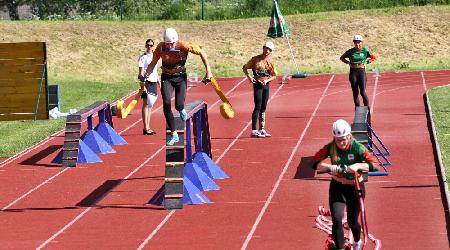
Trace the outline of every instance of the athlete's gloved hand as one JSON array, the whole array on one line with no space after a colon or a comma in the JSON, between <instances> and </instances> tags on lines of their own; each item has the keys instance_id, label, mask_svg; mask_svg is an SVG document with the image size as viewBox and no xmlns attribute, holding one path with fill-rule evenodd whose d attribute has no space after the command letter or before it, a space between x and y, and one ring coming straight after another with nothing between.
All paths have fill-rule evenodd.
<instances>
[{"instance_id":1,"label":"athlete's gloved hand","mask_svg":"<svg viewBox=\"0 0 450 250\"><path fill-rule=\"evenodd\" d=\"M340 172L340 167L336 165L332 165L328 168L330 169L330 173L333 175L338 175L336 174Z\"/></svg>"},{"instance_id":2,"label":"athlete's gloved hand","mask_svg":"<svg viewBox=\"0 0 450 250\"><path fill-rule=\"evenodd\" d=\"M204 84L205 85L209 84L211 82L211 78L207 78L206 75L202 80L202 81Z\"/></svg>"},{"instance_id":3,"label":"athlete's gloved hand","mask_svg":"<svg viewBox=\"0 0 450 250\"><path fill-rule=\"evenodd\" d=\"M138 78L141 82L145 82L146 78L144 75L140 75L139 73Z\"/></svg>"}]
</instances>

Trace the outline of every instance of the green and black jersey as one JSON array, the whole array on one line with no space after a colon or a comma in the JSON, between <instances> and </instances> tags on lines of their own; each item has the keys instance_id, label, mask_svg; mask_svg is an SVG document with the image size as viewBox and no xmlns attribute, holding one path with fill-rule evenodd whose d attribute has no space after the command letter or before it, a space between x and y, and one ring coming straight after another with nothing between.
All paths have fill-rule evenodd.
<instances>
[{"instance_id":1,"label":"green and black jersey","mask_svg":"<svg viewBox=\"0 0 450 250\"><path fill-rule=\"evenodd\" d=\"M359 51L354 48L352 48L348 50L344 53L344 57L347 58L349 58L350 63L353 64L362 64L366 63L367 59L370 58L370 62L374 60L376 58L375 57L370 51L368 48L363 47L360 51L359 49Z\"/></svg>"},{"instance_id":2,"label":"green and black jersey","mask_svg":"<svg viewBox=\"0 0 450 250\"><path fill-rule=\"evenodd\" d=\"M377 160L372 153L369 152L362 144L358 142L353 138L347 150L342 150L338 149L339 159L335 162L330 162L334 165L346 165L348 166L357 163L368 163L369 167L369 171L379 171L379 166ZM322 149L317 152L313 158L313 168L317 170L317 165L323 160L331 156L331 147L334 142L330 142L329 144L325 145ZM345 175L338 174L339 177L344 177L347 179L354 179L353 174L346 173Z\"/></svg>"}]
</instances>

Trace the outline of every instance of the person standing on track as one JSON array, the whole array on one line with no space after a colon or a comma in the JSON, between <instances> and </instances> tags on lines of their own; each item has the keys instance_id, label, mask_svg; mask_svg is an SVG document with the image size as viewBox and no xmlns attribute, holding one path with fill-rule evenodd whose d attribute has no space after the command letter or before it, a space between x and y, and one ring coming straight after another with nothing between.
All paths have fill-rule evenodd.
<instances>
[{"instance_id":1,"label":"person standing on track","mask_svg":"<svg viewBox=\"0 0 450 250\"><path fill-rule=\"evenodd\" d=\"M352 137L350 125L345 120L339 119L333 123L332 130L333 136L333 140L316 153L313 158L312 165L313 169L321 171L325 170L330 172L332 176L329 189L329 205L332 218L332 236L337 249L344 249L344 231L342 225L342 220L344 212L346 206L348 224L353 234L354 240L353 249L357 250L361 249L362 243L360 235L361 233L361 226L358 221L358 217L360 213L360 207L355 186L354 173L357 172L379 171L379 166L375 157L361 144ZM364 183L359 180L361 185L362 195L364 198L365 194ZM322 162L325 158L330 158L331 164Z\"/></svg>"},{"instance_id":2,"label":"person standing on track","mask_svg":"<svg viewBox=\"0 0 450 250\"><path fill-rule=\"evenodd\" d=\"M166 144L170 146L179 141L178 135L175 129L174 117L171 108L171 98L174 88L175 90L175 107L177 111L179 111L181 119L187 120L187 114L184 108L187 86L187 78L185 64L187 59L188 53L199 55L205 67L206 73L205 79L209 80L212 76L211 69L205 52L198 45L186 42L178 39L178 35L175 29L171 28L167 28L164 32L163 37L163 42L159 43L154 51L152 60L147 69L144 78L148 76L154 69L159 59L162 59L161 91L163 102L163 110L168 128L172 132Z\"/></svg>"},{"instance_id":3,"label":"person standing on track","mask_svg":"<svg viewBox=\"0 0 450 250\"><path fill-rule=\"evenodd\" d=\"M365 70L365 64L373 62L376 58L374 54L372 54L368 48L362 46L363 39L361 35L354 35L353 38L354 47L346 51L340 58L341 61L345 63L350 65L349 80L350 81L353 94L353 99L355 107L360 106L358 95L360 93L365 107L369 105L368 98L366 92L366 86L367 78Z\"/></svg>"},{"instance_id":4,"label":"person standing on track","mask_svg":"<svg viewBox=\"0 0 450 250\"><path fill-rule=\"evenodd\" d=\"M269 83L276 78L276 70L274 64L271 59L270 56L274 48L274 45L270 40L264 44L262 54L252 57L242 68L249 82L252 83L254 92L254 104L255 106L252 115L252 128L251 137L272 137L265 129L266 111L267 104L269 97ZM253 72L253 77L249 75L248 70L250 68ZM259 130L256 129L257 121L259 117Z\"/></svg>"},{"instance_id":5,"label":"person standing on track","mask_svg":"<svg viewBox=\"0 0 450 250\"><path fill-rule=\"evenodd\" d=\"M156 101L157 91L157 84L160 85L160 80L159 82L156 66L149 76L145 81L140 81L140 86L144 91L141 97L143 99L142 112L142 118L144 127L143 131L143 135L153 135L156 133L150 127L151 109L152 107L148 105L148 98L152 98L152 102ZM154 41L151 39L147 39L145 43L146 52L144 52L139 58L138 63L138 67L139 71L138 74L140 77L141 80L143 75L144 75L148 66L152 60L153 55L153 51Z\"/></svg>"}]
</instances>

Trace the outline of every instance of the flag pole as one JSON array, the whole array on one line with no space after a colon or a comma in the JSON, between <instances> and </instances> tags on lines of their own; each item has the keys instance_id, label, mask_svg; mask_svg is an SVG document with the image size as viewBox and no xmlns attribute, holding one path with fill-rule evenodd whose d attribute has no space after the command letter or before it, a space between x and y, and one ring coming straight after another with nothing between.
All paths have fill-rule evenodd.
<instances>
[{"instance_id":1,"label":"flag pole","mask_svg":"<svg viewBox=\"0 0 450 250\"><path fill-rule=\"evenodd\" d=\"M282 18L281 12L277 3L277 0L273 0L275 11L276 12L278 17L280 17L282 23L280 23L280 25L281 31L283 35L282 36L286 37L290 51L292 57L296 67L297 73L298 74L300 74L298 67L298 65L293 52L292 47L289 40L288 34L289 32L284 30L284 22L286 22Z\"/></svg>"},{"instance_id":2,"label":"flag pole","mask_svg":"<svg viewBox=\"0 0 450 250\"><path fill-rule=\"evenodd\" d=\"M297 73L298 74L300 74L298 67L298 65L294 55L293 52L288 36L286 34L286 37L290 51L292 57L296 67Z\"/></svg>"}]
</instances>

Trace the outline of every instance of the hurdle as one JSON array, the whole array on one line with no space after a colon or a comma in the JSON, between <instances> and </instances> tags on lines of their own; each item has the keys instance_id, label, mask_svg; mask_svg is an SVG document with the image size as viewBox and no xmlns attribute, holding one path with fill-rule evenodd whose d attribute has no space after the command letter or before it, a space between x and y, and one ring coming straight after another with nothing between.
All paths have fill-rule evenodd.
<instances>
[{"instance_id":1,"label":"hurdle","mask_svg":"<svg viewBox=\"0 0 450 250\"><path fill-rule=\"evenodd\" d=\"M392 165L388 158L390 156L390 152L383 142L381 140L372 127L371 119L370 110L367 106L357 106L355 112L355 114L353 122L351 126L352 130L352 134L355 139L366 147L373 154L384 171L376 172L369 172L368 175L371 176L387 176L389 173L386 167Z\"/></svg>"},{"instance_id":2,"label":"hurdle","mask_svg":"<svg viewBox=\"0 0 450 250\"><path fill-rule=\"evenodd\" d=\"M88 163L103 162L96 154L115 153L111 146L114 145L121 145L126 144L125 140L113 129L113 122L109 103L105 101L97 101L91 105L73 114L68 115L66 121L64 140L63 148L51 163L58 163L66 167L76 167L77 163ZM87 130L81 137L81 126L83 121L87 121ZM99 124L93 129L93 116L97 113L98 114Z\"/></svg>"},{"instance_id":3,"label":"hurdle","mask_svg":"<svg viewBox=\"0 0 450 250\"><path fill-rule=\"evenodd\" d=\"M204 101L198 100L194 100L186 105L185 109L187 113L187 120L183 122L178 113L174 114L175 122L175 128L179 136L180 140L172 146L166 146L165 180L164 185L148 203L164 204L164 209L182 209L184 204L205 204L211 202L201 191L220 190L219 186L212 179L224 179L229 178L212 160L211 146L207 110L207 105ZM167 128L166 139L168 139L171 132ZM193 153L193 142L195 147L195 153Z\"/></svg>"}]
</instances>

